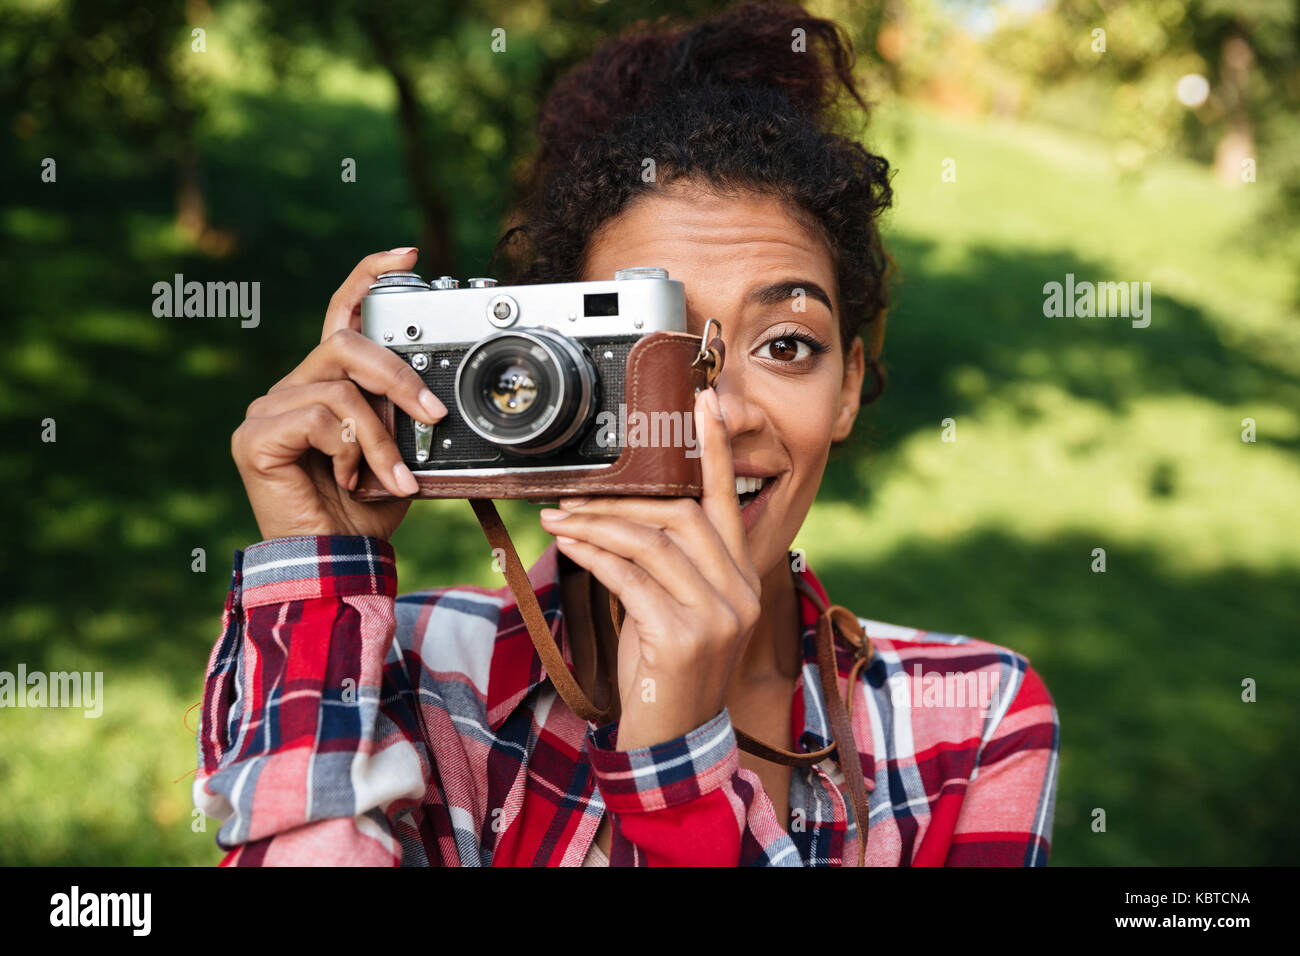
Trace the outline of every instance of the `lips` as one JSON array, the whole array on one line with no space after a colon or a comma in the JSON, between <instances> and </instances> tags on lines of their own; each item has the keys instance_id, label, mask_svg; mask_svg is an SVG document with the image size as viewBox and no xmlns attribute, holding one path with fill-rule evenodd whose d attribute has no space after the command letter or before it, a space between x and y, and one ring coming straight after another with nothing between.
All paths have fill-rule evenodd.
<instances>
[{"instance_id":1,"label":"lips","mask_svg":"<svg viewBox=\"0 0 1300 956\"><path fill-rule=\"evenodd\" d=\"M767 502L771 497L774 489L780 482L779 476L754 477L746 476L737 479L737 488L742 518L747 533L752 530ZM745 492L739 492L744 481Z\"/></svg>"}]
</instances>

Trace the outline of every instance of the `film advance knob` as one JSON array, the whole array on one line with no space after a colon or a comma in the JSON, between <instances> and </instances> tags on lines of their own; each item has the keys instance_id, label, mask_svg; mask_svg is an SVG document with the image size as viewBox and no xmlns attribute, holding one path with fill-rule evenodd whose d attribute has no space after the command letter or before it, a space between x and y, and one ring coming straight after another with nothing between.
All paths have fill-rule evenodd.
<instances>
[{"instance_id":1,"label":"film advance knob","mask_svg":"<svg viewBox=\"0 0 1300 956\"><path fill-rule=\"evenodd\" d=\"M378 293L417 291L428 291L429 285L415 272L389 272L380 274L374 283L369 286L369 292L373 294Z\"/></svg>"}]
</instances>

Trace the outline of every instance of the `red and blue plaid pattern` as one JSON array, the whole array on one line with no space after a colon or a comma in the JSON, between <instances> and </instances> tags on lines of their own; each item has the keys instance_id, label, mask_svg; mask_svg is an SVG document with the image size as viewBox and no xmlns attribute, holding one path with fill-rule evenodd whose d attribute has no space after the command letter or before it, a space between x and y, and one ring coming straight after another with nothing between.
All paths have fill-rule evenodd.
<instances>
[{"instance_id":1,"label":"red and blue plaid pattern","mask_svg":"<svg viewBox=\"0 0 1300 956\"><path fill-rule=\"evenodd\" d=\"M791 774L790 820L779 820L756 775L741 768L728 710L675 740L633 751L615 750L617 725L596 727L572 714L547 679L508 588L445 587L397 597L393 548L378 539L342 536L285 538L262 542L236 554L233 581L207 672L194 794L195 806L222 822L217 838L227 865L580 865L606 812L614 823L610 865L855 865L858 828L836 759ZM966 636L929 633L863 619L875 653L855 686L852 723L870 796L868 865L1047 865L1060 741L1058 717L1048 690L1022 655ZM791 710L797 750L817 750L831 742L813 647L817 609L801 595L803 662ZM558 553L551 547L528 573L566 661L572 663L560 598ZM993 689L987 707L930 698L931 682L946 675ZM853 663L850 648L836 645L842 691ZM820 594L826 595L810 570L802 573Z\"/></svg>"}]
</instances>

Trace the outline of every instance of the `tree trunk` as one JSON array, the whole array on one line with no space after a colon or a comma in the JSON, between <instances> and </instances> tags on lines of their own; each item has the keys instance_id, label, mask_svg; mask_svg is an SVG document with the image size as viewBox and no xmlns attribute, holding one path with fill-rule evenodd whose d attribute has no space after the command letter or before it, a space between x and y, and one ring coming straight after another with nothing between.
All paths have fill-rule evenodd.
<instances>
[{"instance_id":1,"label":"tree trunk","mask_svg":"<svg viewBox=\"0 0 1300 956\"><path fill-rule=\"evenodd\" d=\"M1253 127L1246 99L1246 90L1254 55L1246 39L1239 34L1232 34L1224 42L1221 53L1219 97L1222 101L1229 128L1217 145L1215 155L1215 174L1220 183L1227 186L1240 186L1243 182L1243 160L1255 158L1255 145L1253 137Z\"/></svg>"},{"instance_id":2,"label":"tree trunk","mask_svg":"<svg viewBox=\"0 0 1300 956\"><path fill-rule=\"evenodd\" d=\"M445 274L456 276L457 258L450 233L450 214L435 181L432 158L423 136L420 107L412 78L402 66L395 41L385 27L373 18L364 18L362 22L378 61L392 77L398 94L399 120L403 143L404 161L422 222L419 261L422 273L435 276ZM394 237L394 243L401 243L401 237Z\"/></svg>"},{"instance_id":3,"label":"tree trunk","mask_svg":"<svg viewBox=\"0 0 1300 956\"><path fill-rule=\"evenodd\" d=\"M187 134L178 150L175 159L177 180L176 185L176 220L179 231L190 241L197 243L209 229L206 205L200 185L198 151Z\"/></svg>"}]
</instances>

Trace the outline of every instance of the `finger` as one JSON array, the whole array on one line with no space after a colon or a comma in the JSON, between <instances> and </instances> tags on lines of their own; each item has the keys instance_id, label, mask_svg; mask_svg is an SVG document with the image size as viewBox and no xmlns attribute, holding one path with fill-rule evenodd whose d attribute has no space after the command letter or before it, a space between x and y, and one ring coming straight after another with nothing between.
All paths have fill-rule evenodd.
<instances>
[{"instance_id":1,"label":"finger","mask_svg":"<svg viewBox=\"0 0 1300 956\"><path fill-rule=\"evenodd\" d=\"M343 423L325 404L315 403L290 409L272 417L247 419L240 429L242 435L237 462L264 474L297 462L304 452L314 448L334 460L335 479L341 486L349 488L361 451L357 442L346 440ZM376 470L378 477L388 491L398 497L405 497L418 491L418 484L407 468L405 477L410 481L402 480L396 470L385 472Z\"/></svg>"},{"instance_id":2,"label":"finger","mask_svg":"<svg viewBox=\"0 0 1300 956\"><path fill-rule=\"evenodd\" d=\"M360 451L352 457L351 470L343 475L342 485L350 490L355 486L358 467L361 454L375 473L383 478L391 478L395 488L410 487L399 465L405 467L398 446L355 384L348 379L289 387L261 397L250 405L247 413L250 418L274 417L295 408L315 404L322 404L331 410L339 421L344 441Z\"/></svg>"},{"instance_id":3,"label":"finger","mask_svg":"<svg viewBox=\"0 0 1300 956\"><path fill-rule=\"evenodd\" d=\"M331 298L326 314L321 339L322 343L338 330L351 328L360 331L360 304L371 286L383 272L410 270L418 257L418 250L413 247L404 247L384 252L372 254L362 259Z\"/></svg>"},{"instance_id":4,"label":"finger","mask_svg":"<svg viewBox=\"0 0 1300 956\"><path fill-rule=\"evenodd\" d=\"M686 607L697 609L717 602L717 593L707 582L691 560L664 529L606 515L576 514L554 509L543 509L541 515L544 528L553 534L574 538L630 561L645 570L673 600Z\"/></svg>"},{"instance_id":5,"label":"finger","mask_svg":"<svg viewBox=\"0 0 1300 956\"><path fill-rule=\"evenodd\" d=\"M669 596L649 574L632 562L589 543L560 535L556 540L558 549L577 564L587 570L617 597L631 619L640 625L644 625L662 615L670 600Z\"/></svg>"},{"instance_id":6,"label":"finger","mask_svg":"<svg viewBox=\"0 0 1300 956\"><path fill-rule=\"evenodd\" d=\"M701 391L696 397L694 420L699 443L703 490L700 505L705 515L716 529L738 568L748 569L752 567L744 525L735 488L735 477L730 442L716 390L709 388Z\"/></svg>"},{"instance_id":7,"label":"finger","mask_svg":"<svg viewBox=\"0 0 1300 956\"><path fill-rule=\"evenodd\" d=\"M285 466L296 464L305 452L314 449L336 461L336 480L346 481L346 472L353 468L360 455L359 448L344 441L337 419L324 405L312 404L287 410L276 416L246 419L236 433L236 460L240 467L267 474Z\"/></svg>"},{"instance_id":8,"label":"finger","mask_svg":"<svg viewBox=\"0 0 1300 956\"><path fill-rule=\"evenodd\" d=\"M569 514L612 516L665 530L684 553L688 555L700 573L721 591L735 583L735 575L743 575L714 527L704 514L698 502L688 498L658 498L627 496L602 496L588 499L561 499L559 507Z\"/></svg>"},{"instance_id":9,"label":"finger","mask_svg":"<svg viewBox=\"0 0 1300 956\"><path fill-rule=\"evenodd\" d=\"M309 353L302 363L272 388L270 394L294 386L340 379L351 379L368 392L386 396L411 416L424 423L435 424L446 415L446 407L428 388L418 373L395 353L369 340L355 330L345 329L335 333Z\"/></svg>"}]
</instances>

